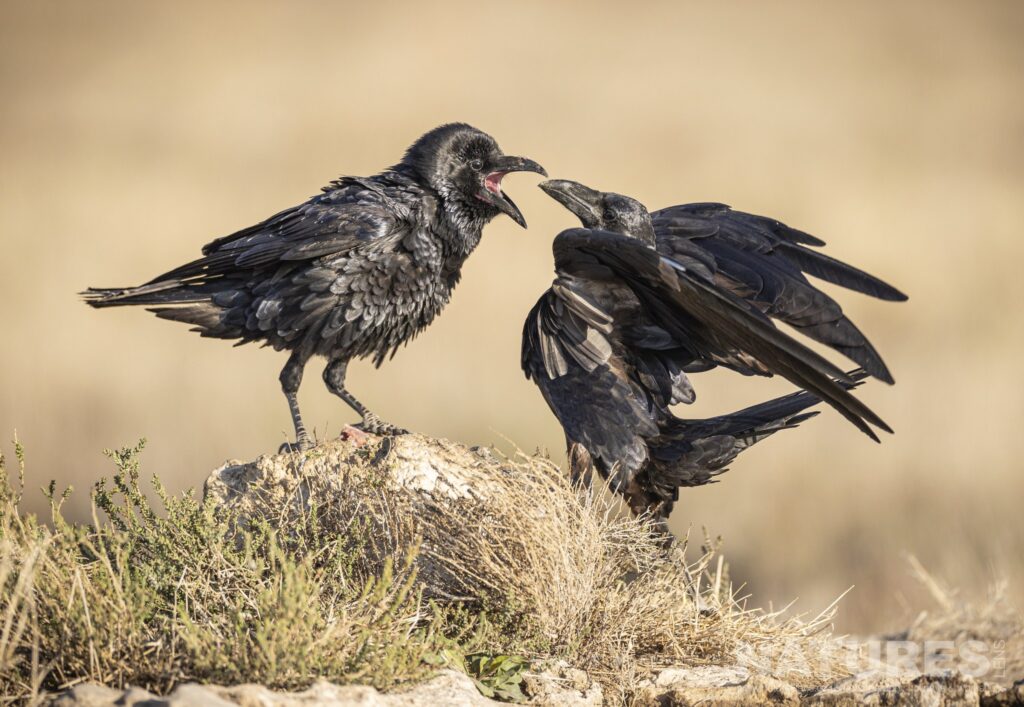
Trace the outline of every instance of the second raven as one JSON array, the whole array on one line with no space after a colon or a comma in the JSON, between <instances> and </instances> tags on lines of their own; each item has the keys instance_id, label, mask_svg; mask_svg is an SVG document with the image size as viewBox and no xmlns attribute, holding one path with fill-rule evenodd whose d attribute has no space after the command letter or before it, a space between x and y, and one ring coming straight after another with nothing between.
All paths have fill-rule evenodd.
<instances>
[{"instance_id":1,"label":"second raven","mask_svg":"<svg viewBox=\"0 0 1024 707\"><path fill-rule=\"evenodd\" d=\"M434 129L416 141L398 164L371 177L343 177L323 188L322 193L297 206L286 209L260 223L209 243L203 249L203 256L134 288L91 288L83 295L92 307L144 305L161 318L189 323L201 336L235 340L240 344L257 341L292 353L279 377L295 427L297 447L308 448L311 443L300 414L297 394L307 360L319 354L328 360L323 376L327 387L361 415L363 430L384 435L405 432L372 413L345 388L347 365L352 358L372 357L377 366L428 325L448 302L463 264L479 243L484 225L503 212L525 228L523 214L502 190L501 181L507 173L525 171L546 174L534 160L504 155L492 137L468 124L452 123Z\"/></svg>"},{"instance_id":2,"label":"second raven","mask_svg":"<svg viewBox=\"0 0 1024 707\"><path fill-rule=\"evenodd\" d=\"M833 302L804 279L802 269L887 299L903 299L899 292L865 273L803 248L790 255L780 242L819 242L773 221L708 204L677 207L651 215L640 202L622 195L597 191L575 182L559 180L542 183L543 189L579 217L585 227L563 231L553 242L557 278L530 313L524 326L522 364L527 376L535 381L565 430L573 475L585 475L593 465L637 509L668 515L677 487L705 483L748 444L805 418L804 409L823 399L876 441L870 425L889 430L883 421L848 391L862 373L847 374L773 325L771 318L780 318L846 354L883 380L892 379L877 353ZM700 421L675 418L668 406L695 399L687 373L723 365L746 374L780 374L807 391L723 417Z\"/></svg>"}]
</instances>

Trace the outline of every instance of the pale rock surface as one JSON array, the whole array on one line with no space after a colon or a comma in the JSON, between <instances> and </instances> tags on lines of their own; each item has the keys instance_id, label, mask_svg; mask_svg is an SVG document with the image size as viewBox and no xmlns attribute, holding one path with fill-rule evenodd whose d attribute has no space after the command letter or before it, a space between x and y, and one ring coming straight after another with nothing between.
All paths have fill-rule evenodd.
<instances>
[{"instance_id":1,"label":"pale rock surface","mask_svg":"<svg viewBox=\"0 0 1024 707\"><path fill-rule=\"evenodd\" d=\"M800 693L795 687L770 677L751 674L743 667L733 666L700 666L692 668L670 668L659 673L654 680L640 686L633 704L639 707L665 707L677 705L734 705L743 707L765 705L800 705Z\"/></svg>"},{"instance_id":2,"label":"pale rock surface","mask_svg":"<svg viewBox=\"0 0 1024 707\"><path fill-rule=\"evenodd\" d=\"M288 504L304 505L308 498L308 479L314 479L328 488L383 475L392 483L409 490L452 498L463 498L485 494L488 487L488 474L480 471L483 462L493 462L494 454L487 448L471 448L444 440L409 434L386 439L366 434L365 438L337 439L322 443L307 453L264 455L251 462L230 461L210 474L204 485L204 497L213 499L219 504L239 511L244 516L250 507L263 513L269 508L281 508Z\"/></svg>"},{"instance_id":3,"label":"pale rock surface","mask_svg":"<svg viewBox=\"0 0 1024 707\"><path fill-rule=\"evenodd\" d=\"M301 692L276 692L257 685L243 685L230 687L206 686L190 683L182 684L165 697L159 697L134 687L124 691L91 685L79 685L50 702L53 707L237 707L436 707L442 705L457 707L491 707L502 704L484 697L478 691L469 677L456 671L444 671L431 680L409 690L383 694L369 686L338 686L325 682L320 682Z\"/></svg>"},{"instance_id":4,"label":"pale rock surface","mask_svg":"<svg viewBox=\"0 0 1024 707\"><path fill-rule=\"evenodd\" d=\"M758 707L762 705L806 705L818 707L855 707L861 705L912 707L951 707L955 706L1006 707L1024 704L1024 682L1008 689L986 685L957 673L934 674L902 679L880 675L849 678L813 693L802 694L792 686L769 677L747 674L743 668L703 666L667 669L641 686L631 705L666 707L698 705L705 707ZM51 707L186 707L194 705L213 707L491 707L504 704L481 696L470 678L456 671L443 671L431 680L404 690L384 694L368 686L337 686L323 681L301 692L277 692L255 685L225 687L182 684L164 698L135 687L125 691L92 685L80 685L50 700ZM531 704L553 707L597 707L603 703L600 687L582 671L559 665L553 671L527 675L524 681Z\"/></svg>"}]
</instances>

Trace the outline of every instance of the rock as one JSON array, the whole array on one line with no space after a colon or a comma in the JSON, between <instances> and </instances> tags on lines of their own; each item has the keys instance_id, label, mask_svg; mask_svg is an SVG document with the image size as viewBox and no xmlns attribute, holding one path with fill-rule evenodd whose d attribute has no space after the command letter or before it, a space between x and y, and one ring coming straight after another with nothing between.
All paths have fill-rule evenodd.
<instances>
[{"instance_id":1,"label":"rock","mask_svg":"<svg viewBox=\"0 0 1024 707\"><path fill-rule=\"evenodd\" d=\"M383 693L369 686L339 686L326 682L318 682L306 690L297 692L276 692L258 685L242 685L229 687L205 686L194 683L181 684L165 697L159 697L137 687L122 691L95 685L80 685L58 696L49 703L53 707L189 707L193 705L208 707L414 707L491 707L506 704L489 699L480 694L472 680L461 672L446 670L427 682L397 692ZM598 707L602 704L601 689L584 671L574 670L563 664L545 672L529 675L526 680L533 704L548 707Z\"/></svg>"},{"instance_id":2,"label":"rock","mask_svg":"<svg viewBox=\"0 0 1024 707\"><path fill-rule=\"evenodd\" d=\"M493 707L504 704L483 697L467 675L454 671L443 671L431 680L403 691L384 694L369 686L338 686L325 682L319 682L302 692L276 692L257 685L243 685L231 687L205 686L193 683L181 684L165 697L159 697L134 687L124 691L93 685L79 685L50 701L52 707L290 707L434 707L442 705L454 707Z\"/></svg>"},{"instance_id":3,"label":"rock","mask_svg":"<svg viewBox=\"0 0 1024 707\"><path fill-rule=\"evenodd\" d=\"M654 685L658 687L669 688L676 686L707 687L726 687L744 684L750 677L749 670L741 666L697 666L689 668L669 668L660 672L654 680Z\"/></svg>"},{"instance_id":4,"label":"rock","mask_svg":"<svg viewBox=\"0 0 1024 707\"><path fill-rule=\"evenodd\" d=\"M1024 680L1020 680L1008 689L991 685L981 685L981 707L1007 707L1024 705Z\"/></svg>"},{"instance_id":5,"label":"rock","mask_svg":"<svg viewBox=\"0 0 1024 707\"><path fill-rule=\"evenodd\" d=\"M227 700L218 695L217 689L208 687L193 683L186 683L177 687L166 698L156 698L137 705L140 707L189 707L193 705L204 705L204 707L233 707L236 703ZM250 705L266 703L249 702Z\"/></svg>"},{"instance_id":6,"label":"rock","mask_svg":"<svg viewBox=\"0 0 1024 707\"><path fill-rule=\"evenodd\" d=\"M479 601L518 591L531 592L541 583L535 573L512 570L510 563L549 552L551 537L575 549L578 541L612 548L603 540L606 523L594 515L580 512L579 494L556 464L537 458L506 459L486 448L475 448L414 433L391 438L371 436L357 444L348 438L329 441L305 452L261 456L252 462L230 462L211 473L204 486L204 499L240 529L262 520L283 534L305 532L314 517L319 535L347 536L359 548L358 571L365 576L379 576L391 562L413 557L417 586L425 600ZM582 548L569 557L583 570L592 560ZM557 579L560 570L547 573Z\"/></svg>"},{"instance_id":7,"label":"rock","mask_svg":"<svg viewBox=\"0 0 1024 707\"><path fill-rule=\"evenodd\" d=\"M740 667L701 666L667 669L640 684L633 696L632 705L656 707L700 705L704 707L753 707L763 705L804 705L822 707L855 707L863 704L884 707L939 707L958 705L979 705L983 707L1007 707L1024 704L1024 681L1008 689L978 683L973 678L957 673L926 674L913 678L873 675L848 678L821 689L801 695L795 687L771 677L753 674ZM504 704L482 696L470 678L461 672L446 670L424 683L386 694L367 686L339 686L322 681L300 692L276 692L255 684L225 687L185 683L163 698L138 688L119 690L89 684L79 685L51 699L50 707L186 707L194 704L215 707L432 707L439 705L458 707L493 707ZM597 707L603 703L601 688L588 674L559 662L541 672L524 675L524 690L533 705L549 707Z\"/></svg>"},{"instance_id":8,"label":"rock","mask_svg":"<svg viewBox=\"0 0 1024 707\"><path fill-rule=\"evenodd\" d=\"M340 491L346 483L385 478L396 485L410 490L456 498L478 496L487 489L487 474L480 472L481 463L494 467L495 459L490 450L465 446L416 434L409 434L390 438L371 436L364 440L337 439L325 442L306 452L262 456L251 462L230 461L213 472L204 484L204 498L211 498L218 504L238 511L244 516L255 502L260 512L272 507L303 506L309 497L308 480L316 479Z\"/></svg>"},{"instance_id":9,"label":"rock","mask_svg":"<svg viewBox=\"0 0 1024 707\"><path fill-rule=\"evenodd\" d=\"M603 703L603 693L600 684L592 680L585 671L573 668L563 661L559 661L541 672L535 673L525 673L523 677L523 691L530 699L530 703L554 707L600 707Z\"/></svg>"},{"instance_id":10,"label":"rock","mask_svg":"<svg viewBox=\"0 0 1024 707\"><path fill-rule=\"evenodd\" d=\"M969 676L951 672L938 674L928 674L909 679L900 680L891 676L871 676L848 678L829 687L815 692L805 697L804 704L825 707L842 707L864 705L919 707L941 707L947 705L980 705L981 696L979 683Z\"/></svg>"},{"instance_id":11,"label":"rock","mask_svg":"<svg viewBox=\"0 0 1024 707\"><path fill-rule=\"evenodd\" d=\"M51 707L113 707L122 696L126 697L134 689L124 692L107 687L93 684L80 684L65 692L60 694L50 701ZM119 704L131 705L140 700L126 701ZM153 697L149 693L145 693L150 697Z\"/></svg>"},{"instance_id":12,"label":"rock","mask_svg":"<svg viewBox=\"0 0 1024 707\"><path fill-rule=\"evenodd\" d=\"M752 707L764 705L800 705L800 692L790 684L767 676L752 675L744 668L736 666L700 666L692 668L675 668L663 670L654 680L642 683L635 695L634 705L648 707L660 707L698 705L710 707L725 705L740 707Z\"/></svg>"}]
</instances>

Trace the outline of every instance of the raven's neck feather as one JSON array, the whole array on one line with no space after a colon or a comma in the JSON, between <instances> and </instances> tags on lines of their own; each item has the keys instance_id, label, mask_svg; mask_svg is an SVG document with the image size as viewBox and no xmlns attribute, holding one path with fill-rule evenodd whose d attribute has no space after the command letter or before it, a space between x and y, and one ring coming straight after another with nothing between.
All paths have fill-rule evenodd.
<instances>
[{"instance_id":1,"label":"raven's neck feather","mask_svg":"<svg viewBox=\"0 0 1024 707\"><path fill-rule=\"evenodd\" d=\"M382 189L392 185L415 187L436 197L441 208L433 223L425 224L430 232L438 239L450 268L457 269L479 243L484 226L497 214L497 210L486 206L482 202L478 204L448 185L432 186L407 164L400 163L371 177L366 178L347 176L339 177L322 189L326 191L357 185L372 189L377 188Z\"/></svg>"}]
</instances>

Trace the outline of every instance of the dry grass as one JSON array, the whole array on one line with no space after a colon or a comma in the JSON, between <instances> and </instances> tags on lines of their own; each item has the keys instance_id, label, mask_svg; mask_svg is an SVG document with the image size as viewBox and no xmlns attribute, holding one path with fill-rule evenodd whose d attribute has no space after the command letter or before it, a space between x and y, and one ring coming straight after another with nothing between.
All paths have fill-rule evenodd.
<instances>
[{"instance_id":1,"label":"dry grass","mask_svg":"<svg viewBox=\"0 0 1024 707\"><path fill-rule=\"evenodd\" d=\"M378 468L353 469L347 495L311 476L298 480L308 495L303 504L268 504L265 515L238 515L188 497L169 498L154 480L161 503L153 507L140 492L137 447L113 453L118 473L93 491L94 521L79 526L66 522L59 511L64 498L49 491L54 517L51 529L20 513L5 471L0 482L0 696L27 699L83 681L143 687L161 693L185 679L226 684L256 682L279 688L300 688L318 678L390 688L422 677L441 663L466 668L471 656L516 655L535 667L556 658L585 669L604 684L609 702L628 697L637 682L661 666L693 664L735 664L743 653L770 653L785 645L809 656L827 652L829 612L810 621L747 608L735 597L723 563L710 548L698 563L686 566L681 549L666 553L645 523L623 516L602 497L572 490L554 463L522 455L510 460L474 451L466 457L484 481L470 497L426 496L394 486ZM837 675L838 665L774 662L764 671L801 684L817 684Z\"/></svg>"},{"instance_id":2,"label":"dry grass","mask_svg":"<svg viewBox=\"0 0 1024 707\"><path fill-rule=\"evenodd\" d=\"M761 653L786 644L798 647L803 655L817 655L827 641L831 610L811 620L746 608L736 596L721 557L707 541L697 561L688 565L685 559L686 542L666 553L660 536L599 493L573 490L558 467L545 459L521 454L494 467L487 490L472 500L432 502L423 518L424 556L441 575L446 594L473 597L498 629L492 636L491 650L520 652L533 657L565 659L603 681L616 694L628 693L635 681L660 668L674 665L735 664L741 651ZM793 682L822 681L835 676L836 665L818 665L816 674L806 674L807 665L776 663L768 671Z\"/></svg>"}]
</instances>

